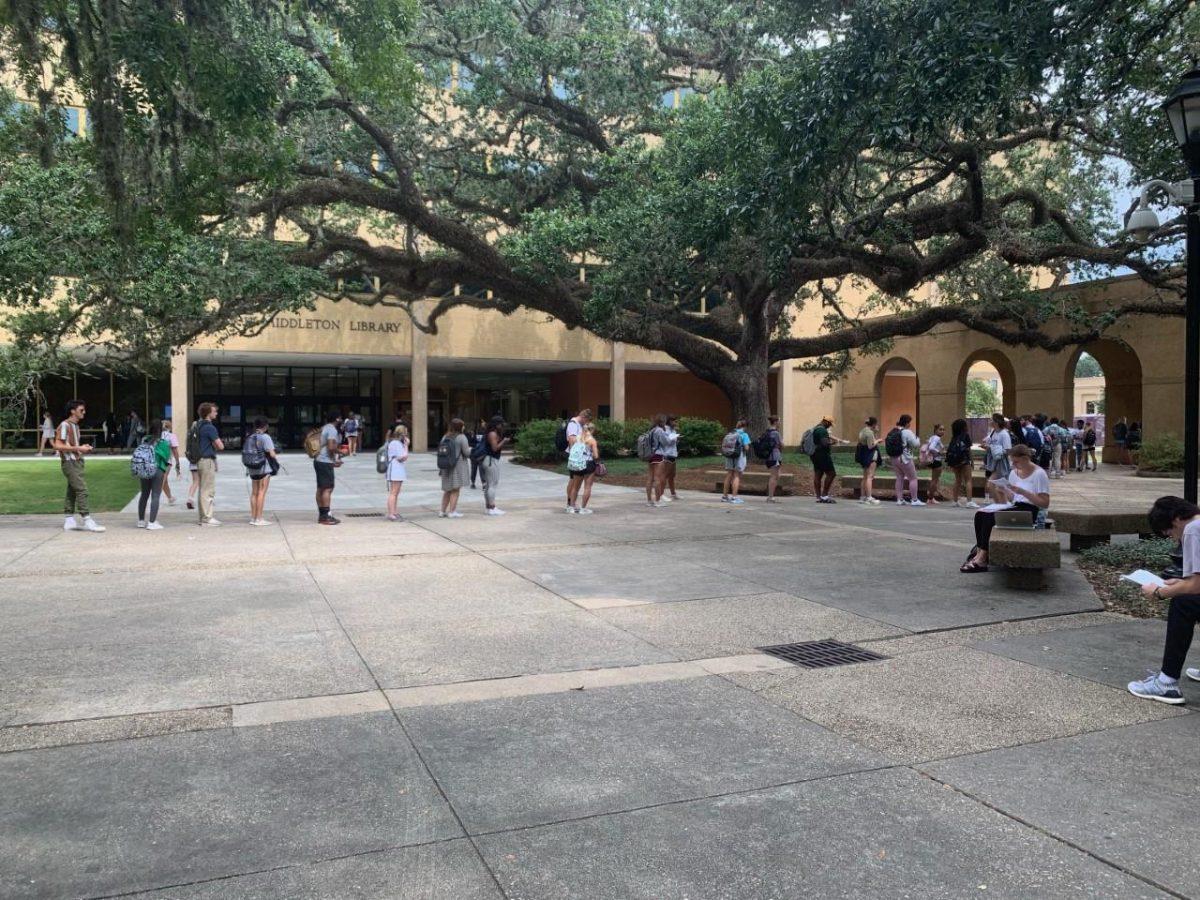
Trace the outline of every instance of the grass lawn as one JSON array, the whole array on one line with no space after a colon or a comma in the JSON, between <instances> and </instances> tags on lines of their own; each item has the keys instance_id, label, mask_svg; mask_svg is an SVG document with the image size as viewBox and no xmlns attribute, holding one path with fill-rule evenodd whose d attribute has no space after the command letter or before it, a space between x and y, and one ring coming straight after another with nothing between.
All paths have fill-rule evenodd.
<instances>
[{"instance_id":1,"label":"grass lawn","mask_svg":"<svg viewBox=\"0 0 1200 900\"><path fill-rule=\"evenodd\" d=\"M56 460L34 461L0 461L0 515L47 513L61 513L66 489L66 481ZM108 459L88 459L85 472L88 484L90 506L93 512L119 511L137 493L138 483L130 474L130 464L127 456Z\"/></svg>"}]
</instances>

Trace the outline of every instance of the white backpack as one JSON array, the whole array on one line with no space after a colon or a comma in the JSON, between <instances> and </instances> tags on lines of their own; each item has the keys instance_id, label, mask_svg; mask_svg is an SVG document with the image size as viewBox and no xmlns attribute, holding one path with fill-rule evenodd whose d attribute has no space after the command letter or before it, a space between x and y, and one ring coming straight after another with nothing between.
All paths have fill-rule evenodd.
<instances>
[{"instance_id":1,"label":"white backpack","mask_svg":"<svg viewBox=\"0 0 1200 900\"><path fill-rule=\"evenodd\" d=\"M587 466L588 459L587 446L583 439L579 438L571 446L568 455L567 465L569 471L576 472L583 471Z\"/></svg>"}]
</instances>

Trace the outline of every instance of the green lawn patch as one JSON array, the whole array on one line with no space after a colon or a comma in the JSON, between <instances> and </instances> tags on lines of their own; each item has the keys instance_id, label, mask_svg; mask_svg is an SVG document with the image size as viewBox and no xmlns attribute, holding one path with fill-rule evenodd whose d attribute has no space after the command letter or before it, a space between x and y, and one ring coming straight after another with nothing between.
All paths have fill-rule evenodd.
<instances>
[{"instance_id":1,"label":"green lawn patch","mask_svg":"<svg viewBox=\"0 0 1200 900\"><path fill-rule=\"evenodd\" d=\"M66 482L57 461L0 461L0 515L62 513ZM86 467L90 506L93 512L119 511L138 491L138 483L130 474L130 463L127 457L88 459Z\"/></svg>"}]
</instances>

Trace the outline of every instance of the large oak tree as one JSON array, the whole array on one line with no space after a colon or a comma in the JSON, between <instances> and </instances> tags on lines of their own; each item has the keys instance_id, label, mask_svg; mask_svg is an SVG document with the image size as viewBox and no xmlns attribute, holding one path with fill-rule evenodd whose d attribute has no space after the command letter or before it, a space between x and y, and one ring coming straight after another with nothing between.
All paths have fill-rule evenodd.
<instances>
[{"instance_id":1,"label":"large oak tree","mask_svg":"<svg viewBox=\"0 0 1200 900\"><path fill-rule=\"evenodd\" d=\"M997 0L430 0L416 7L403 0L58 0L10 0L2 18L9 65L35 109L8 120L10 153L0 158L0 292L23 339L54 341L69 332L139 356L210 330L254 328L320 289L358 303L423 304L416 322L431 331L455 305L543 311L569 325L665 352L723 391L756 426L767 416L767 371L774 363L800 358L835 375L853 363L851 355L953 320L1003 341L1055 349L1094 338L1121 315L1180 313L1180 219L1171 219L1147 245L1125 237L1111 209L1118 180L1179 176L1179 165L1155 104L1180 71L1182 51L1197 34L1197 14L1182 0L1056 2ZM1032 290L1035 273L1063 280L1123 266L1151 285L1146 299L1098 312ZM89 142L66 142L51 109L70 85L83 91L93 123ZM819 309L820 326L798 335L792 323L808 309ZM70 292L50 301L62 275L73 276ZM847 303L847 285L867 300Z\"/></svg>"}]
</instances>

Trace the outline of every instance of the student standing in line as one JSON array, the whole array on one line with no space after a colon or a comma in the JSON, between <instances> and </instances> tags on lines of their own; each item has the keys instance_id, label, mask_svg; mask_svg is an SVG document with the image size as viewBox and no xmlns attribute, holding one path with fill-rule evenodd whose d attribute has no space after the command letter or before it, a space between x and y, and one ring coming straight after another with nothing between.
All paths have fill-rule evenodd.
<instances>
[{"instance_id":1,"label":"student standing in line","mask_svg":"<svg viewBox=\"0 0 1200 900\"><path fill-rule=\"evenodd\" d=\"M581 438L584 426L592 421L592 415L591 410L585 408L576 415L568 420L565 427L565 433L567 444L566 452L569 454L571 448L575 442ZM566 510L568 514L573 514L578 505L578 494L582 484L581 479L569 478L566 490Z\"/></svg>"},{"instance_id":2,"label":"student standing in line","mask_svg":"<svg viewBox=\"0 0 1200 900\"><path fill-rule=\"evenodd\" d=\"M1012 468L1007 478L1008 482L1006 486L988 483L995 503L1004 504L1003 509L1028 511L1035 517L1039 510L1048 508L1050 501L1050 483L1046 472L1034 463L1031 449L1025 444L1011 449ZM976 551L959 570L964 573L987 572L990 535L995 525L995 510L981 509L975 513Z\"/></svg>"},{"instance_id":3,"label":"student standing in line","mask_svg":"<svg viewBox=\"0 0 1200 900\"><path fill-rule=\"evenodd\" d=\"M1139 450L1142 440L1142 431L1140 423L1136 422L1130 423L1126 438L1126 453L1131 465L1133 464L1133 454Z\"/></svg>"},{"instance_id":4,"label":"student standing in line","mask_svg":"<svg viewBox=\"0 0 1200 900\"><path fill-rule=\"evenodd\" d=\"M472 451L485 439L488 428L486 420L479 418L473 431L467 438ZM481 464L482 458L477 458L477 454L472 452L470 463L470 489L477 489L477 480Z\"/></svg>"},{"instance_id":5,"label":"student standing in line","mask_svg":"<svg viewBox=\"0 0 1200 900\"><path fill-rule=\"evenodd\" d=\"M470 447L464 432L465 423L459 418L455 418L450 421L448 431L443 435L438 448L438 465L443 493L439 517L452 518L460 518L464 515L456 510L461 488L468 482Z\"/></svg>"},{"instance_id":6,"label":"student standing in line","mask_svg":"<svg viewBox=\"0 0 1200 900\"><path fill-rule=\"evenodd\" d=\"M946 449L946 464L953 474L954 478L952 498L955 506L963 506L967 508L979 508L972 498L973 490L972 478L973 462L971 453L972 445L968 422L964 419L956 419L951 426L951 437Z\"/></svg>"},{"instance_id":7,"label":"student standing in line","mask_svg":"<svg viewBox=\"0 0 1200 900\"><path fill-rule=\"evenodd\" d=\"M599 454L598 444L595 437L595 426L590 422L584 425L581 437L572 444L568 457L568 467L569 477L579 481L581 489L577 496L582 498L579 506L573 509L574 514L592 514L592 510L588 508L592 486L594 482Z\"/></svg>"},{"instance_id":8,"label":"student standing in line","mask_svg":"<svg viewBox=\"0 0 1200 900\"><path fill-rule=\"evenodd\" d=\"M218 469L217 452L224 450L224 445L214 422L218 415L218 407L212 403L206 402L201 404L198 410L199 421L198 428L199 455L197 465L199 520L201 526L216 527L222 525L214 516L215 492L215 482Z\"/></svg>"},{"instance_id":9,"label":"student standing in line","mask_svg":"<svg viewBox=\"0 0 1200 900\"><path fill-rule=\"evenodd\" d=\"M664 456L661 474L663 489L660 493L660 502L671 502L679 499L676 491L675 482L677 468L679 433L676 427L678 417L668 414L664 428L665 437ZM669 489L669 496L665 495Z\"/></svg>"},{"instance_id":10,"label":"student standing in line","mask_svg":"<svg viewBox=\"0 0 1200 900\"><path fill-rule=\"evenodd\" d=\"M347 447L347 456L351 457L355 456L358 450L360 435L360 424L356 412L350 412L344 423L344 431Z\"/></svg>"},{"instance_id":11,"label":"student standing in line","mask_svg":"<svg viewBox=\"0 0 1200 900\"><path fill-rule=\"evenodd\" d=\"M335 487L335 469L342 465L339 454L339 414L332 410L327 416L319 436L320 445L318 453L313 462L316 479L316 489L315 498L318 511L318 525L338 525L341 521L330 514L332 494Z\"/></svg>"},{"instance_id":12,"label":"student standing in line","mask_svg":"<svg viewBox=\"0 0 1200 900\"><path fill-rule=\"evenodd\" d=\"M90 514L84 457L93 450L92 445L81 443L79 425L87 413L84 400L72 399L66 403L66 417L57 427L54 440L54 448L60 457L60 465L67 483L64 511L64 531L82 530L92 532L102 532L106 529L97 523ZM83 518L82 526L77 522L76 513Z\"/></svg>"},{"instance_id":13,"label":"student standing in line","mask_svg":"<svg viewBox=\"0 0 1200 900\"><path fill-rule=\"evenodd\" d=\"M484 451L480 464L479 472L484 492L485 514L491 516L500 516L506 513L496 506L496 496L500 480L501 452L509 438L503 437L504 419L498 415L493 417L484 436Z\"/></svg>"},{"instance_id":14,"label":"student standing in line","mask_svg":"<svg viewBox=\"0 0 1200 900\"><path fill-rule=\"evenodd\" d=\"M865 421L859 433L855 450L855 458L862 469L862 478L860 490L860 503L873 505L877 505L881 502L873 496L874 477L881 459L879 446L882 442L877 433L878 419L871 415Z\"/></svg>"},{"instance_id":15,"label":"student standing in line","mask_svg":"<svg viewBox=\"0 0 1200 900\"><path fill-rule=\"evenodd\" d=\"M945 454L945 429L943 425L937 423L926 446L926 451L929 460L930 480L927 495L927 502L931 505L935 505L940 502L939 497L940 480Z\"/></svg>"},{"instance_id":16,"label":"student standing in line","mask_svg":"<svg viewBox=\"0 0 1200 900\"><path fill-rule=\"evenodd\" d=\"M262 458L261 464L246 469L251 482L250 509L250 526L265 526L273 524L263 517L265 500L271 479L278 469L277 455L273 440L268 432L269 424L267 418L259 416L253 422L254 430L246 439L248 447L256 455L261 454Z\"/></svg>"},{"instance_id":17,"label":"student standing in line","mask_svg":"<svg viewBox=\"0 0 1200 900\"><path fill-rule=\"evenodd\" d=\"M1075 472L1082 472L1084 464L1084 419L1077 419L1075 427L1071 432L1073 449L1073 467Z\"/></svg>"},{"instance_id":18,"label":"student standing in line","mask_svg":"<svg viewBox=\"0 0 1200 900\"><path fill-rule=\"evenodd\" d=\"M722 451L726 471L721 502L736 504L743 504L744 500L738 496L741 474L745 469L747 457L746 450L750 443L749 437L745 430L748 423L746 419L738 419L733 430L727 433L722 443Z\"/></svg>"},{"instance_id":19,"label":"student standing in line","mask_svg":"<svg viewBox=\"0 0 1200 900\"><path fill-rule=\"evenodd\" d=\"M397 425L390 434L387 445L387 465L386 480L388 488L387 521L397 521L401 518L397 510L399 497L403 483L406 479L406 463L409 453L409 438L407 429L402 425Z\"/></svg>"},{"instance_id":20,"label":"student standing in line","mask_svg":"<svg viewBox=\"0 0 1200 900\"><path fill-rule=\"evenodd\" d=\"M920 451L920 441L910 427L914 418L910 414L903 414L898 420L894 429L889 435L888 451L895 474L895 495L897 505L925 506L919 497L919 483L915 464L914 449L918 455ZM909 499L904 499L906 485ZM893 436L898 432L898 438ZM898 450L898 454L892 455Z\"/></svg>"},{"instance_id":21,"label":"student standing in line","mask_svg":"<svg viewBox=\"0 0 1200 900\"><path fill-rule=\"evenodd\" d=\"M1094 473L1097 469L1097 465L1096 448L1097 436L1093 423L1086 424L1083 438L1084 454L1084 469L1087 470L1090 462L1090 468Z\"/></svg>"},{"instance_id":22,"label":"student standing in line","mask_svg":"<svg viewBox=\"0 0 1200 900\"><path fill-rule=\"evenodd\" d=\"M1066 432L1060 427L1058 417L1052 417L1045 431L1045 436L1050 446L1050 462L1047 475L1052 479L1062 477L1063 464L1064 437Z\"/></svg>"},{"instance_id":23,"label":"student standing in line","mask_svg":"<svg viewBox=\"0 0 1200 900\"><path fill-rule=\"evenodd\" d=\"M162 484L162 492L167 498L169 505L175 505L176 501L169 484L172 465L174 469L176 478L180 476L180 458L178 437L173 431L172 421L164 418L161 422L161 436L168 444L171 462L164 473Z\"/></svg>"},{"instance_id":24,"label":"student standing in line","mask_svg":"<svg viewBox=\"0 0 1200 900\"><path fill-rule=\"evenodd\" d=\"M831 496L832 486L836 476L836 469L832 459L831 449L836 439L829 430L835 422L826 415L812 431L813 452L810 458L814 470L813 484L818 503L829 504L837 503Z\"/></svg>"},{"instance_id":25,"label":"student standing in line","mask_svg":"<svg viewBox=\"0 0 1200 900\"><path fill-rule=\"evenodd\" d=\"M48 410L43 413L43 417L40 429L37 456L44 456L44 451L48 448L53 454L53 443L55 431L55 427L52 414Z\"/></svg>"},{"instance_id":26,"label":"student standing in line","mask_svg":"<svg viewBox=\"0 0 1200 900\"><path fill-rule=\"evenodd\" d=\"M1116 448L1117 460L1118 464L1123 466L1128 464L1128 459L1126 451L1126 440L1129 428L1125 417L1121 417L1114 426L1113 431L1113 437Z\"/></svg>"},{"instance_id":27,"label":"student standing in line","mask_svg":"<svg viewBox=\"0 0 1200 900\"><path fill-rule=\"evenodd\" d=\"M1186 702L1179 690L1179 680L1193 637L1196 624L1200 619L1200 507L1182 498L1171 496L1164 496L1155 501L1148 515L1149 526L1155 534L1173 539L1182 545L1183 559L1183 578L1167 580L1164 586L1142 585L1141 593L1162 601L1169 601L1166 636L1160 671L1141 681L1130 682L1127 687L1134 696L1180 706ZM1200 681L1200 669L1188 668L1185 675L1192 681Z\"/></svg>"},{"instance_id":28,"label":"student standing in line","mask_svg":"<svg viewBox=\"0 0 1200 900\"><path fill-rule=\"evenodd\" d=\"M146 471L152 472L151 476L139 475L140 489L137 527L148 530L160 530L164 527L157 522L157 518L164 479L170 467L170 445L163 435L161 423L156 420L152 420L139 445L135 448L131 465L136 469L140 466L144 466ZM147 516L147 505L150 511Z\"/></svg>"},{"instance_id":29,"label":"student standing in line","mask_svg":"<svg viewBox=\"0 0 1200 900\"><path fill-rule=\"evenodd\" d=\"M780 420L778 416L769 416L767 435L770 440L771 448L770 453L765 462L769 474L766 503L776 503L776 494L783 456L783 445L779 427Z\"/></svg>"},{"instance_id":30,"label":"student standing in line","mask_svg":"<svg viewBox=\"0 0 1200 900\"><path fill-rule=\"evenodd\" d=\"M661 500L664 489L663 469L665 464L667 444L666 426L667 418L665 414L659 413L654 419L649 435L651 455L648 461L648 470L645 491L648 505L656 507L661 505Z\"/></svg>"},{"instance_id":31,"label":"student standing in line","mask_svg":"<svg viewBox=\"0 0 1200 900\"><path fill-rule=\"evenodd\" d=\"M1013 446L1011 434L1006 425L1003 415L997 413L992 416L992 426L984 440L986 451L985 471L989 480L1007 476L1011 468L1008 456Z\"/></svg>"}]
</instances>

